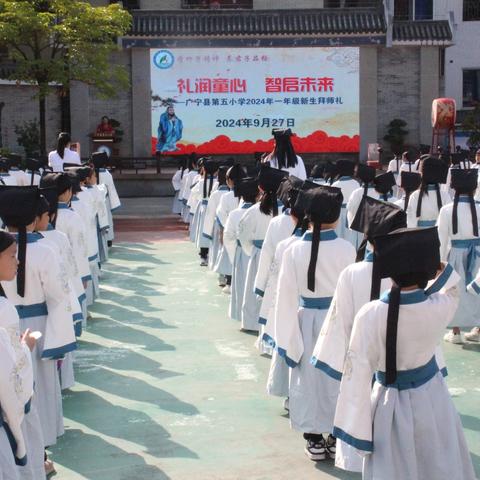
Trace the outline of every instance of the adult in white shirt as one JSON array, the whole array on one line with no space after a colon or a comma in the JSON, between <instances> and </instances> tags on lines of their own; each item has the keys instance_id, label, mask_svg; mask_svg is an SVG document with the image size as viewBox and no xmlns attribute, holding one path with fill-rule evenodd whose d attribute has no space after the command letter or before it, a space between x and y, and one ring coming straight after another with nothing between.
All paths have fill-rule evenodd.
<instances>
[{"instance_id":1,"label":"adult in white shirt","mask_svg":"<svg viewBox=\"0 0 480 480\"><path fill-rule=\"evenodd\" d=\"M301 179L302 180L306 180L307 176L305 166L302 158L296 154L291 139L292 133L291 129L273 129L272 133L274 137L275 145L274 149L270 154L265 157L264 161L269 162L272 168L280 169L289 172L289 174Z\"/></svg>"},{"instance_id":2,"label":"adult in white shirt","mask_svg":"<svg viewBox=\"0 0 480 480\"><path fill-rule=\"evenodd\" d=\"M54 172L62 172L65 163L70 164L76 164L81 165L81 161L80 157L78 153L70 149L71 144L71 140L70 135L66 132L61 132L58 137L56 150L51 151L48 156L48 163Z\"/></svg>"}]
</instances>

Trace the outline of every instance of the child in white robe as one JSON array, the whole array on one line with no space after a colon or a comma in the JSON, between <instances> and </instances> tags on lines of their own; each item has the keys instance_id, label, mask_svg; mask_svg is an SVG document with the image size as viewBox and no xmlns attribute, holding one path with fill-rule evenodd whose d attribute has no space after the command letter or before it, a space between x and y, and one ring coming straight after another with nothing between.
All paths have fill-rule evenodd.
<instances>
[{"instance_id":1,"label":"child in white robe","mask_svg":"<svg viewBox=\"0 0 480 480\"><path fill-rule=\"evenodd\" d=\"M8 173L13 177L14 177L16 181L16 185L21 186L26 186L30 185L30 178L21 168L21 157L17 155L12 155L7 159L9 167Z\"/></svg>"},{"instance_id":2,"label":"child in white robe","mask_svg":"<svg viewBox=\"0 0 480 480\"><path fill-rule=\"evenodd\" d=\"M322 164L315 164L311 170L308 180L317 184L318 185L324 185L327 183L324 177L325 170L325 166Z\"/></svg>"},{"instance_id":3,"label":"child in white robe","mask_svg":"<svg viewBox=\"0 0 480 480\"><path fill-rule=\"evenodd\" d=\"M194 214L194 217L190 225L190 238L199 250L199 255L201 259L200 266L208 266L209 251L211 247L211 240L203 235L203 230L207 208L208 206L210 195L217 190L218 186L216 176L219 166L218 162L208 158L204 158L201 165L203 176L193 188L190 196L189 203Z\"/></svg>"},{"instance_id":4,"label":"child in white robe","mask_svg":"<svg viewBox=\"0 0 480 480\"><path fill-rule=\"evenodd\" d=\"M188 203L191 193L192 188L198 181L201 177L198 169L199 167L198 163L195 158L192 162L188 174L184 176L184 179L180 196L182 200L184 207L182 211L182 219L185 223L189 224L193 216L193 212L190 211L190 207Z\"/></svg>"},{"instance_id":5,"label":"child in white robe","mask_svg":"<svg viewBox=\"0 0 480 480\"><path fill-rule=\"evenodd\" d=\"M4 329L8 337L9 343L4 334L0 334L2 346L0 353L3 357L0 363L2 370L8 376L1 375L0 403L3 411L3 419L8 425L1 430L9 429L17 444L17 451L13 453L17 459L17 465L18 478L24 480L32 480L44 478L46 472L44 462L44 442L34 394L33 371L31 352L35 348L36 340L34 335L28 330L21 334L18 314L14 306L3 296L3 292L0 286L0 332ZM14 279L17 272L17 250L14 237L6 232L0 230L0 281L10 281ZM4 449L4 432L1 431L0 478L16 478L5 473L3 455L13 456L10 448ZM14 396L10 396L13 388Z\"/></svg>"},{"instance_id":6,"label":"child in white robe","mask_svg":"<svg viewBox=\"0 0 480 480\"><path fill-rule=\"evenodd\" d=\"M36 223L35 230L44 237L41 241L47 243L54 251L58 259L62 275L65 275L68 281L70 291L69 298L73 325L76 337L80 337L82 333L82 327L83 317L82 308L78 299L79 295L75 288L81 282L72 260L73 255L68 239L65 234L54 229L50 222L50 205L44 196L46 189L41 189L42 195L38 202ZM60 362L60 380L62 390L71 388L75 385L73 364L74 360L74 352L68 352ZM50 194L50 201L54 201Z\"/></svg>"},{"instance_id":7,"label":"child in white robe","mask_svg":"<svg viewBox=\"0 0 480 480\"><path fill-rule=\"evenodd\" d=\"M419 173L402 171L400 174L400 190L401 194L398 199L394 203L405 211L406 211L408 207L411 194L419 188L421 184L421 176Z\"/></svg>"},{"instance_id":8,"label":"child in white robe","mask_svg":"<svg viewBox=\"0 0 480 480\"><path fill-rule=\"evenodd\" d=\"M229 307L229 315L232 320L241 321L242 305L249 259L242 246L239 237L238 227L241 219L245 213L250 208L256 203L258 194L258 180L251 178L243 178L235 183L234 190L236 197L241 199L240 205L229 213L223 233L223 243L233 267L232 272L231 295Z\"/></svg>"},{"instance_id":9,"label":"child in white robe","mask_svg":"<svg viewBox=\"0 0 480 480\"><path fill-rule=\"evenodd\" d=\"M99 187L106 190L106 201L108 220L109 228L107 234L108 246L111 247L114 239L114 231L113 212L117 210L121 207L121 202L111 173L105 166L107 162L101 163L102 167L95 163L95 154L92 154L92 162L98 170L97 179Z\"/></svg>"},{"instance_id":10,"label":"child in white robe","mask_svg":"<svg viewBox=\"0 0 480 480\"><path fill-rule=\"evenodd\" d=\"M38 189L34 187L0 187L0 216L10 231L17 230L19 268L16 281L2 281L1 284L7 297L15 306L19 314L21 327L24 331L29 328L33 331L40 331L43 335L33 353L33 364L37 403L46 446L55 445L57 437L63 435L63 425L62 402L57 366L57 360L67 353L75 350L77 346L73 326L70 302L68 280L62 272L54 251L45 243L41 241L43 237L39 234L34 232L36 211L38 199Z\"/></svg>"},{"instance_id":11,"label":"child in white robe","mask_svg":"<svg viewBox=\"0 0 480 480\"><path fill-rule=\"evenodd\" d=\"M188 173L187 166L187 159L179 159L177 163L178 163L178 167L175 173L172 178L172 185L174 189L175 194L174 195L172 207L172 213L180 215L182 210L182 204L179 198L183 178L186 173Z\"/></svg>"},{"instance_id":12,"label":"child in white robe","mask_svg":"<svg viewBox=\"0 0 480 480\"><path fill-rule=\"evenodd\" d=\"M419 153L416 149L410 149L401 155L395 155L395 158L390 161L387 168L387 172L391 172L394 176L396 182L396 186L394 187L393 192L394 196L399 197L400 189L400 174L402 171L411 172L417 172L419 167L419 163L417 162Z\"/></svg>"},{"instance_id":13,"label":"child in white robe","mask_svg":"<svg viewBox=\"0 0 480 480\"><path fill-rule=\"evenodd\" d=\"M337 179L331 186L341 189L343 197L343 203L340 218L336 230L336 232L339 237L349 241L356 247L356 233L349 229L347 217L347 205L352 194L359 186L358 181L353 177L355 169L355 164L353 161L345 160L338 160L336 164L337 174Z\"/></svg>"},{"instance_id":14,"label":"child in white robe","mask_svg":"<svg viewBox=\"0 0 480 480\"><path fill-rule=\"evenodd\" d=\"M51 217L51 223L55 230L66 235L72 250L71 258L78 276L80 277L80 285L75 280L74 285L78 300L82 309L83 327L86 326L87 312L87 304L86 291L91 281L90 267L88 261L88 254L86 240L84 234L85 227L82 218L69 207L72 196L72 182L69 176L65 173L50 173L43 176L40 186L42 192L50 199L52 209L50 213ZM48 193L51 187L56 190L56 195L52 196Z\"/></svg>"},{"instance_id":15,"label":"child in white robe","mask_svg":"<svg viewBox=\"0 0 480 480\"><path fill-rule=\"evenodd\" d=\"M422 183L420 188L412 193L409 200L407 211L407 223L409 228L422 227L430 227L435 225L441 208L451 202L450 194L439 186L446 182L446 176L449 168L441 161L433 157L428 156L423 158L421 167Z\"/></svg>"},{"instance_id":16,"label":"child in white robe","mask_svg":"<svg viewBox=\"0 0 480 480\"><path fill-rule=\"evenodd\" d=\"M238 237L245 254L249 257L242 307L241 329L247 331L259 331L258 321L261 304L261 292L255 290L255 279L257 274L260 256L268 226L273 217L278 216L279 206L276 193L281 182L287 175L285 171L272 168L267 164L262 164L258 181L262 199L245 212L238 225Z\"/></svg>"},{"instance_id":17,"label":"child in white robe","mask_svg":"<svg viewBox=\"0 0 480 480\"><path fill-rule=\"evenodd\" d=\"M227 171L227 184L229 191L225 193L220 198L216 212L215 221L218 226L220 241L220 249L216 263L213 270L226 278L226 284L222 291L227 294L231 294L231 289L233 265L223 243L223 239L224 229L230 212L239 207L239 199L235 194L234 187L236 182L245 177L246 173L241 165L237 163L230 167Z\"/></svg>"},{"instance_id":18,"label":"child in white robe","mask_svg":"<svg viewBox=\"0 0 480 480\"><path fill-rule=\"evenodd\" d=\"M436 347L444 329L451 320L458 305L458 276L450 266L446 266L433 284L425 290L428 280L436 276L440 265L439 244L436 228L411 230L403 229L375 239L375 254L380 266L380 276L393 278L393 287L379 299L364 305L355 317L341 383L335 417L334 436L355 448L364 459L362 480L386 479L401 480L407 478L414 480L432 479L441 480L473 480L475 476L460 421L435 358ZM375 380L372 388L372 378L375 373Z\"/></svg>"},{"instance_id":19,"label":"child in white robe","mask_svg":"<svg viewBox=\"0 0 480 480\"><path fill-rule=\"evenodd\" d=\"M475 277L480 269L480 239L478 225L478 220L480 216L480 205L475 202L473 196L477 187L477 169L466 170L462 169L456 169L451 171L451 187L455 192L454 202L446 205L441 208L437 224L441 245L441 255L442 261L448 261L460 275L462 280L459 306L451 323L452 330L445 335L445 341L461 345L464 341L460 328L474 328L480 324L480 297L476 297L467 293L466 287Z\"/></svg>"},{"instance_id":20,"label":"child in white robe","mask_svg":"<svg viewBox=\"0 0 480 480\"><path fill-rule=\"evenodd\" d=\"M355 250L350 242L337 237L334 229L340 216L343 200L341 190L333 187L321 186L300 194L307 198L305 210L313 228L305 233L300 241L295 242L284 252L278 280L278 290L275 311L275 339L277 352L291 368L289 391L290 422L293 429L303 432L306 443L305 452L309 458L315 461L323 460L335 454L335 439L330 435L326 441L322 434L332 432L336 401L339 386L337 381L315 368L310 361L316 341L332 299L338 277L341 271L355 260Z\"/></svg>"},{"instance_id":21,"label":"child in white robe","mask_svg":"<svg viewBox=\"0 0 480 480\"><path fill-rule=\"evenodd\" d=\"M222 197L229 192L229 188L226 182L226 175L228 167L224 166L220 166L218 170L218 174L217 178L218 182L218 188L209 196L203 227L202 235L208 239L211 243L208 258L208 266L212 271L217 263L221 248L221 237L220 239L221 229L216 217L216 212ZM226 280L223 275L219 275L219 285L223 288L226 284Z\"/></svg>"},{"instance_id":22,"label":"child in white robe","mask_svg":"<svg viewBox=\"0 0 480 480\"><path fill-rule=\"evenodd\" d=\"M372 300L379 298L380 293L391 287L390 279L380 279L374 267L374 255L372 243L375 236L385 234L400 228L406 227L406 214L401 208L393 204L365 196L351 225L353 229L365 235L365 239L357 254L357 262L346 267L341 273L337 283L334 296L313 352L312 364L336 380L340 381L342 374L355 316L363 305ZM335 463L337 467L351 471L362 472L362 459L351 446L337 440Z\"/></svg>"}]
</instances>

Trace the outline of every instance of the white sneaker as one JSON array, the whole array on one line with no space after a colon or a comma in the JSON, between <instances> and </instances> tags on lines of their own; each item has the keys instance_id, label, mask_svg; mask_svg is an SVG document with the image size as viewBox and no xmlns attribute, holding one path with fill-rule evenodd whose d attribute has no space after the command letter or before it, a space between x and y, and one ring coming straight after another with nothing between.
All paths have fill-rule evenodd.
<instances>
[{"instance_id":1,"label":"white sneaker","mask_svg":"<svg viewBox=\"0 0 480 480\"><path fill-rule=\"evenodd\" d=\"M326 449L326 445L323 436L319 442L315 442L311 440L308 440L304 450L306 455L313 461L318 461L325 460L327 456Z\"/></svg>"},{"instance_id":2,"label":"white sneaker","mask_svg":"<svg viewBox=\"0 0 480 480\"><path fill-rule=\"evenodd\" d=\"M455 334L451 331L444 335L444 341L447 342L454 344L462 344L465 342L461 333Z\"/></svg>"},{"instance_id":3,"label":"white sneaker","mask_svg":"<svg viewBox=\"0 0 480 480\"><path fill-rule=\"evenodd\" d=\"M227 294L231 294L231 287L230 285L226 285L222 290L223 293Z\"/></svg>"},{"instance_id":4,"label":"white sneaker","mask_svg":"<svg viewBox=\"0 0 480 480\"><path fill-rule=\"evenodd\" d=\"M465 340L476 342L480 342L480 327L474 327L472 330L464 335Z\"/></svg>"},{"instance_id":5,"label":"white sneaker","mask_svg":"<svg viewBox=\"0 0 480 480\"><path fill-rule=\"evenodd\" d=\"M200 263L201 268L202 267L204 267L208 266L208 260L206 259L202 259Z\"/></svg>"}]
</instances>

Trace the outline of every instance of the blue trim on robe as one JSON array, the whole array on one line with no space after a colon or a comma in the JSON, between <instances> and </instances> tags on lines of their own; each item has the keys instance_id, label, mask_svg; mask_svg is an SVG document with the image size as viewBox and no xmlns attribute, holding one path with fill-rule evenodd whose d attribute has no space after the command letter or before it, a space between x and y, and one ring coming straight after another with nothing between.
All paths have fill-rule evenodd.
<instances>
[{"instance_id":1,"label":"blue trim on robe","mask_svg":"<svg viewBox=\"0 0 480 480\"><path fill-rule=\"evenodd\" d=\"M216 222L220 228L224 229L224 227L220 220L218 216L216 216L215 219Z\"/></svg>"},{"instance_id":2,"label":"blue trim on robe","mask_svg":"<svg viewBox=\"0 0 480 480\"><path fill-rule=\"evenodd\" d=\"M339 439L348 444L359 450L367 452L373 452L373 442L371 441L358 439L350 435L343 430L334 426L332 434L335 438Z\"/></svg>"},{"instance_id":3,"label":"blue trim on robe","mask_svg":"<svg viewBox=\"0 0 480 480\"><path fill-rule=\"evenodd\" d=\"M254 293L259 296L262 297L264 297L264 293L266 293L264 291L258 288L255 288Z\"/></svg>"},{"instance_id":4,"label":"blue trim on robe","mask_svg":"<svg viewBox=\"0 0 480 480\"><path fill-rule=\"evenodd\" d=\"M202 199L201 202L202 205L208 205L208 198L206 199Z\"/></svg>"},{"instance_id":5,"label":"blue trim on robe","mask_svg":"<svg viewBox=\"0 0 480 480\"><path fill-rule=\"evenodd\" d=\"M480 295L480 287L476 281L474 279L469 285L474 291L477 295Z\"/></svg>"},{"instance_id":6,"label":"blue trim on robe","mask_svg":"<svg viewBox=\"0 0 480 480\"><path fill-rule=\"evenodd\" d=\"M400 305L406 305L420 303L427 300L428 296L426 292L421 289L411 291L401 291L400 298ZM389 304L390 290L388 290L381 296L380 300L384 303Z\"/></svg>"},{"instance_id":7,"label":"blue trim on robe","mask_svg":"<svg viewBox=\"0 0 480 480\"><path fill-rule=\"evenodd\" d=\"M39 232L27 232L27 244L35 243L36 242L44 238ZM18 244L18 238L19 234L17 233L13 233L13 235L16 239L16 240Z\"/></svg>"},{"instance_id":8,"label":"blue trim on robe","mask_svg":"<svg viewBox=\"0 0 480 480\"><path fill-rule=\"evenodd\" d=\"M320 233L320 241L327 241L337 239L338 237L334 229L329 229L327 230L322 230ZM307 241L312 241L313 236L313 232L312 231L308 231L303 234L302 240Z\"/></svg>"},{"instance_id":9,"label":"blue trim on robe","mask_svg":"<svg viewBox=\"0 0 480 480\"><path fill-rule=\"evenodd\" d=\"M230 191L229 187L226 185L222 185L218 187L217 191Z\"/></svg>"},{"instance_id":10,"label":"blue trim on robe","mask_svg":"<svg viewBox=\"0 0 480 480\"><path fill-rule=\"evenodd\" d=\"M316 368L317 368L322 371L330 377L338 381L341 381L342 377L342 373L334 369L327 364L317 359L316 357L312 357L310 363Z\"/></svg>"},{"instance_id":11,"label":"blue trim on robe","mask_svg":"<svg viewBox=\"0 0 480 480\"><path fill-rule=\"evenodd\" d=\"M98 254L95 254L95 255L88 257L88 261L91 262L92 262L98 259Z\"/></svg>"},{"instance_id":12,"label":"blue trim on robe","mask_svg":"<svg viewBox=\"0 0 480 480\"><path fill-rule=\"evenodd\" d=\"M299 303L300 307L308 309L327 310L330 306L333 297L306 297L300 296Z\"/></svg>"},{"instance_id":13,"label":"blue trim on robe","mask_svg":"<svg viewBox=\"0 0 480 480\"><path fill-rule=\"evenodd\" d=\"M82 305L82 304L86 299L86 294L84 293L82 294L78 297L79 304Z\"/></svg>"},{"instance_id":14,"label":"blue trim on robe","mask_svg":"<svg viewBox=\"0 0 480 480\"><path fill-rule=\"evenodd\" d=\"M451 240L451 244L452 248L457 248L464 249L468 250L467 255L465 270L465 278L466 284L469 284L473 279L474 270L477 258L479 257L480 253L477 249L480 245L480 238L478 237L471 239L455 240Z\"/></svg>"},{"instance_id":15,"label":"blue trim on robe","mask_svg":"<svg viewBox=\"0 0 480 480\"><path fill-rule=\"evenodd\" d=\"M266 325L267 323L267 319L263 317L259 317L258 323L262 325Z\"/></svg>"},{"instance_id":16,"label":"blue trim on robe","mask_svg":"<svg viewBox=\"0 0 480 480\"><path fill-rule=\"evenodd\" d=\"M273 348L277 347L276 346L276 342L275 341L271 336L266 333L264 333L262 337L262 341Z\"/></svg>"},{"instance_id":17,"label":"blue trim on robe","mask_svg":"<svg viewBox=\"0 0 480 480\"><path fill-rule=\"evenodd\" d=\"M26 415L30 412L31 408L32 399L31 397L25 405L24 408L24 414Z\"/></svg>"},{"instance_id":18,"label":"blue trim on robe","mask_svg":"<svg viewBox=\"0 0 480 480\"><path fill-rule=\"evenodd\" d=\"M459 203L470 203L470 197L467 195L460 195L459 198ZM476 200L475 203L477 203Z\"/></svg>"},{"instance_id":19,"label":"blue trim on robe","mask_svg":"<svg viewBox=\"0 0 480 480\"><path fill-rule=\"evenodd\" d=\"M48 315L48 310L46 302L41 303L28 305L16 305L15 307L19 316L19 318L23 319L37 317L44 316Z\"/></svg>"},{"instance_id":20,"label":"blue trim on robe","mask_svg":"<svg viewBox=\"0 0 480 480\"><path fill-rule=\"evenodd\" d=\"M447 367L443 367L440 371L442 375L444 378L448 376L448 371Z\"/></svg>"},{"instance_id":21,"label":"blue trim on robe","mask_svg":"<svg viewBox=\"0 0 480 480\"><path fill-rule=\"evenodd\" d=\"M429 288L425 290L426 295L428 296L438 292L444 287L453 272L453 267L449 264L447 264L443 271Z\"/></svg>"},{"instance_id":22,"label":"blue trim on robe","mask_svg":"<svg viewBox=\"0 0 480 480\"><path fill-rule=\"evenodd\" d=\"M41 358L44 359L57 359L62 358L65 354L73 351L77 349L77 344L76 342L72 342L72 343L56 348L45 350L42 353Z\"/></svg>"},{"instance_id":23,"label":"blue trim on robe","mask_svg":"<svg viewBox=\"0 0 480 480\"><path fill-rule=\"evenodd\" d=\"M376 372L375 377L376 381L387 388L394 388L399 390L399 391L417 388L425 384L433 378L439 371L435 356L433 356L429 362L424 365L411 370L397 371L397 376L395 382L391 384L386 385L386 373L379 371Z\"/></svg>"},{"instance_id":24,"label":"blue trim on robe","mask_svg":"<svg viewBox=\"0 0 480 480\"><path fill-rule=\"evenodd\" d=\"M90 274L88 275L87 275L81 278L82 283L83 282L87 282L92 280L92 275Z\"/></svg>"},{"instance_id":25,"label":"blue trim on robe","mask_svg":"<svg viewBox=\"0 0 480 480\"><path fill-rule=\"evenodd\" d=\"M113 212L119 209L119 207L120 209L122 205L120 205L118 206L113 208L109 211Z\"/></svg>"},{"instance_id":26,"label":"blue trim on robe","mask_svg":"<svg viewBox=\"0 0 480 480\"><path fill-rule=\"evenodd\" d=\"M294 368L299 364L296 362L287 355L287 351L284 349L280 347L277 347L277 349L278 355L284 359L289 367L292 368Z\"/></svg>"},{"instance_id":27,"label":"blue trim on robe","mask_svg":"<svg viewBox=\"0 0 480 480\"><path fill-rule=\"evenodd\" d=\"M420 227L432 227L436 225L436 220L418 220L417 222L417 226Z\"/></svg>"},{"instance_id":28,"label":"blue trim on robe","mask_svg":"<svg viewBox=\"0 0 480 480\"><path fill-rule=\"evenodd\" d=\"M337 181L344 181L353 180L353 177L351 176L342 176L338 178Z\"/></svg>"},{"instance_id":29,"label":"blue trim on robe","mask_svg":"<svg viewBox=\"0 0 480 480\"><path fill-rule=\"evenodd\" d=\"M202 233L203 237L207 238L209 240L213 240L213 237L212 236L205 233Z\"/></svg>"},{"instance_id":30,"label":"blue trim on robe","mask_svg":"<svg viewBox=\"0 0 480 480\"><path fill-rule=\"evenodd\" d=\"M245 202L241 207L241 209L246 209L250 208L253 204L249 202Z\"/></svg>"},{"instance_id":31,"label":"blue trim on robe","mask_svg":"<svg viewBox=\"0 0 480 480\"><path fill-rule=\"evenodd\" d=\"M263 246L264 240L260 240L256 239L258 240L253 240L252 242L253 244L256 248L261 250Z\"/></svg>"},{"instance_id":32,"label":"blue trim on robe","mask_svg":"<svg viewBox=\"0 0 480 480\"><path fill-rule=\"evenodd\" d=\"M294 236L299 238L303 236L303 232L302 228L297 228L294 232L293 236Z\"/></svg>"},{"instance_id":33,"label":"blue trim on robe","mask_svg":"<svg viewBox=\"0 0 480 480\"><path fill-rule=\"evenodd\" d=\"M65 203L59 202L58 205L57 209L67 209L72 210L70 206L69 205Z\"/></svg>"},{"instance_id":34,"label":"blue trim on robe","mask_svg":"<svg viewBox=\"0 0 480 480\"><path fill-rule=\"evenodd\" d=\"M373 252L366 250L363 262L373 262L373 256L374 258Z\"/></svg>"},{"instance_id":35,"label":"blue trim on robe","mask_svg":"<svg viewBox=\"0 0 480 480\"><path fill-rule=\"evenodd\" d=\"M468 239L452 240L451 239L451 243L452 247L457 248L465 248L463 249L469 248L473 246L480 246L480 237L476 238Z\"/></svg>"}]
</instances>

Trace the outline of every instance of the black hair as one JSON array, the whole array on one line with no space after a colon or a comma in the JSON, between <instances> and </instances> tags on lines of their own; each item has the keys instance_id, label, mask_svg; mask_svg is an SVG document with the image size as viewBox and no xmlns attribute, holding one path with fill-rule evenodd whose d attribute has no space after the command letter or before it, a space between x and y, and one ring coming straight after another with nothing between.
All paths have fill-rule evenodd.
<instances>
[{"instance_id":1,"label":"black hair","mask_svg":"<svg viewBox=\"0 0 480 480\"><path fill-rule=\"evenodd\" d=\"M254 194L242 195L242 197L245 203L252 203L252 204L256 203L258 194L258 190L257 193Z\"/></svg>"},{"instance_id":2,"label":"black hair","mask_svg":"<svg viewBox=\"0 0 480 480\"><path fill-rule=\"evenodd\" d=\"M471 213L472 221L473 234L475 237L479 237L478 221L475 201L474 198L474 192L464 192L460 190L456 190L454 198L452 217L452 230L453 234L458 234L458 206L460 195L464 194L468 195Z\"/></svg>"},{"instance_id":3,"label":"black hair","mask_svg":"<svg viewBox=\"0 0 480 480\"><path fill-rule=\"evenodd\" d=\"M227 175L227 170L224 168L220 168L218 171L217 178L219 186L221 186L226 185Z\"/></svg>"},{"instance_id":4,"label":"black hair","mask_svg":"<svg viewBox=\"0 0 480 480\"><path fill-rule=\"evenodd\" d=\"M61 132L58 137L56 150L59 156L63 159L64 157L65 147L66 149L67 144L71 142L71 138L69 134L66 132Z\"/></svg>"},{"instance_id":5,"label":"black hair","mask_svg":"<svg viewBox=\"0 0 480 480\"><path fill-rule=\"evenodd\" d=\"M420 186L419 192L419 196L417 205L416 216L417 218L421 216L422 202L423 196L426 195L428 196L428 184L427 184L422 181L421 188ZM437 205L439 212L442 207L442 201L440 191L440 187L438 183L436 183L432 185L436 186L435 187L437 201Z\"/></svg>"},{"instance_id":6,"label":"black hair","mask_svg":"<svg viewBox=\"0 0 480 480\"><path fill-rule=\"evenodd\" d=\"M289 168L295 167L297 165L298 161L291 139L290 135L283 135L275 137L275 146L273 154L277 161L277 165L278 169Z\"/></svg>"}]
</instances>

